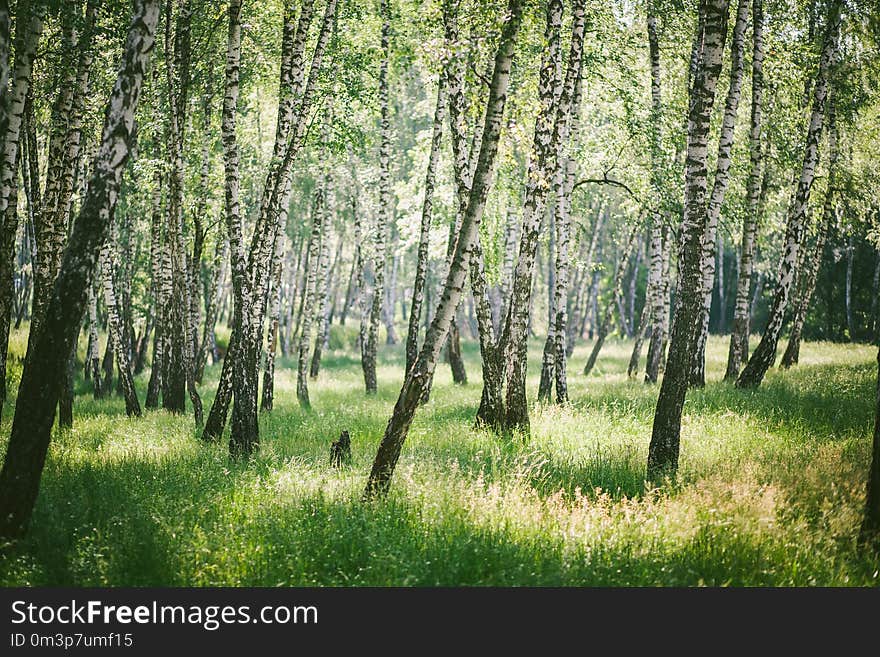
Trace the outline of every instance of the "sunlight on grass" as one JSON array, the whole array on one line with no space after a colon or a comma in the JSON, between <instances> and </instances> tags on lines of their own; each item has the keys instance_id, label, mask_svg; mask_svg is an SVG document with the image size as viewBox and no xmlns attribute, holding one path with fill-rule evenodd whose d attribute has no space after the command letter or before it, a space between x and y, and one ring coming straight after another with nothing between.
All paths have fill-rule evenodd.
<instances>
[{"instance_id":1,"label":"sunlight on grass","mask_svg":"<svg viewBox=\"0 0 880 657\"><path fill-rule=\"evenodd\" d=\"M878 562L855 551L855 538L862 508L873 410L874 348L860 345L804 344L801 365L788 372L771 371L759 391L740 391L720 382L728 342L712 337L708 350L709 385L689 394L683 418L681 474L661 489L645 489L644 468L657 388L625 378L630 342L609 340L593 373L581 375L590 344L579 345L570 363L571 405L533 405L531 441L500 438L472 427L481 388L477 345L463 344L470 384L454 386L447 365L439 366L431 400L418 412L386 502L362 504L360 493L399 388L404 356L401 346L381 348L378 396L365 398L359 362L352 348L328 352L320 378L310 384L313 412L303 413L296 404L293 362L282 360L277 374L275 412L261 415L262 452L248 465L229 461L223 443L202 445L190 419L155 411L136 421L125 418L122 400L92 401L87 382L79 381L74 430L54 436L29 537L0 555L0 584L18 585L878 585ZM353 464L339 472L329 467L329 444L345 428L352 433ZM537 389L540 343L532 344L529 394ZM205 403L210 404L220 368L214 366L201 387ZM20 330L12 336L13 350L22 354L25 342ZM137 379L143 396L148 372ZM11 411L0 426L7 437Z\"/></svg>"}]
</instances>

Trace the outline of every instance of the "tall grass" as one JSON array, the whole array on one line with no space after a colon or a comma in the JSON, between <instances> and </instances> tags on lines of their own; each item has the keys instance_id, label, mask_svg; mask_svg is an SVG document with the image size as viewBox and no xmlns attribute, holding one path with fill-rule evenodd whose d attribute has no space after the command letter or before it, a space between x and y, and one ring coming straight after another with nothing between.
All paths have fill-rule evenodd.
<instances>
[{"instance_id":1,"label":"tall grass","mask_svg":"<svg viewBox=\"0 0 880 657\"><path fill-rule=\"evenodd\" d=\"M644 468L657 388L625 378L630 343L610 341L591 376L578 374L590 345L579 346L572 360L570 406L533 406L531 441L503 439L472 427L480 392L478 351L473 343L463 345L471 384L453 386L447 366L439 366L431 401L417 413L387 500L364 505L359 496L400 385L404 357L400 347L381 349L378 396L365 398L358 358L349 347L329 351L319 380L311 383L312 413L297 408L292 362L282 362L276 376L276 411L261 416L262 451L249 465L229 461L224 445L201 445L191 419L155 411L138 420L126 419L121 398L94 402L87 383L78 380L74 430L55 433L28 538L0 553L0 583L7 585L622 585L879 585L878 559L858 552L855 543L864 497L874 386L873 347L805 343L800 366L788 372L772 371L760 389L742 392L720 382L727 342L713 337L708 348L708 387L690 393L684 412L680 477L657 489L646 489ZM345 428L352 434L352 466L337 472L329 467L329 444ZM532 345L529 393L536 391L540 344ZM209 405L219 372L211 367L201 390ZM12 417L9 410L0 424L5 441ZM23 352L24 336L16 334L12 348ZM337 335L334 343L345 347L346 335ZM138 380L142 395L147 376Z\"/></svg>"}]
</instances>

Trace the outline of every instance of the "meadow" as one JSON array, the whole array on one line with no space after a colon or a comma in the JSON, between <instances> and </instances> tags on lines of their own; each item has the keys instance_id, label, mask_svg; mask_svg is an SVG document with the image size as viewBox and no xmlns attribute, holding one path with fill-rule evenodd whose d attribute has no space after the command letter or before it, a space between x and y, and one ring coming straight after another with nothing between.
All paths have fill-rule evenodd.
<instances>
[{"instance_id":1,"label":"meadow","mask_svg":"<svg viewBox=\"0 0 880 657\"><path fill-rule=\"evenodd\" d=\"M452 385L448 365L439 365L430 402L419 410L386 501L363 504L360 498L373 456L399 390L403 369L403 346L380 347L379 395L365 398L357 352L335 333L338 348L326 354L319 379L310 383L312 412L301 411L296 402L294 362L282 359L277 370L275 411L261 416L261 451L249 464L229 460L225 444L202 444L191 416L176 417L160 411L127 420L121 397L94 402L88 383L78 373L74 430L55 431L28 537L0 551L0 584L7 586L469 586L473 585L598 586L878 586L879 559L859 552L855 543L863 507L872 426L876 347L866 345L805 343L799 366L787 372L772 370L759 390L741 391L721 382L728 340L712 336L707 355L708 386L689 393L683 417L681 468L677 480L649 489L643 479L657 388L625 378L631 343L610 340L590 376L580 375L590 344L580 344L571 360L569 407L532 405L532 439L493 436L472 426L480 393L478 348L471 341L463 344L470 381L466 386ZM329 466L329 446L344 428L352 434L353 462L336 471ZM10 399L0 425L2 453L9 433L19 367L11 366ZM534 396L540 364L540 342L533 340L528 391ZM220 367L212 365L200 390L208 408ZM12 335L12 350L24 351L25 332ZM142 401L148 372L137 378Z\"/></svg>"}]
</instances>

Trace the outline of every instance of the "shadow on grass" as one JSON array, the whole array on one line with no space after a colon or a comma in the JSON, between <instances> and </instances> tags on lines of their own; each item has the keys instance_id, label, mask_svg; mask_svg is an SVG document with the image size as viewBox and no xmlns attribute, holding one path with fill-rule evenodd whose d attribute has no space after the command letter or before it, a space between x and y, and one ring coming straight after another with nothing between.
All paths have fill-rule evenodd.
<instances>
[{"instance_id":1,"label":"shadow on grass","mask_svg":"<svg viewBox=\"0 0 880 657\"><path fill-rule=\"evenodd\" d=\"M259 492L242 472L228 472L210 464L197 475L192 468L205 463L199 458L177 466L140 463L117 464L109 468L85 467L76 472L76 484L62 491L58 474L69 482L71 473L54 473L43 500L34 519L36 527L27 541L3 557L3 583L13 584L30 575L30 584L77 585L327 585L479 586L484 585L802 585L836 581L838 565L821 559L804 548L763 535L729 531L726 524L704 521L689 536L678 539L642 535L623 529L611 539L584 535L581 540L564 540L560 534L474 517L466 508L445 502L440 510L424 497L411 499L398 492L382 503L364 504L348 493L335 500L319 492L288 499L283 491Z\"/></svg>"}]
</instances>

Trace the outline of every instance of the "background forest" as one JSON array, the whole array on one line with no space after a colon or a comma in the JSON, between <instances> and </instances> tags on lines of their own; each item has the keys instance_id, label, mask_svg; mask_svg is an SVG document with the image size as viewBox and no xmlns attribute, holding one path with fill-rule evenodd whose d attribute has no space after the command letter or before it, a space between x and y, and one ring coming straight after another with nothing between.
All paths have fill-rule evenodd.
<instances>
[{"instance_id":1,"label":"background forest","mask_svg":"<svg viewBox=\"0 0 880 657\"><path fill-rule=\"evenodd\" d=\"M880 428L871 433L878 405L877 342L880 335L880 11L864 0L116 0L0 0L0 453L0 581L5 585L877 585L880 555Z\"/></svg>"}]
</instances>

